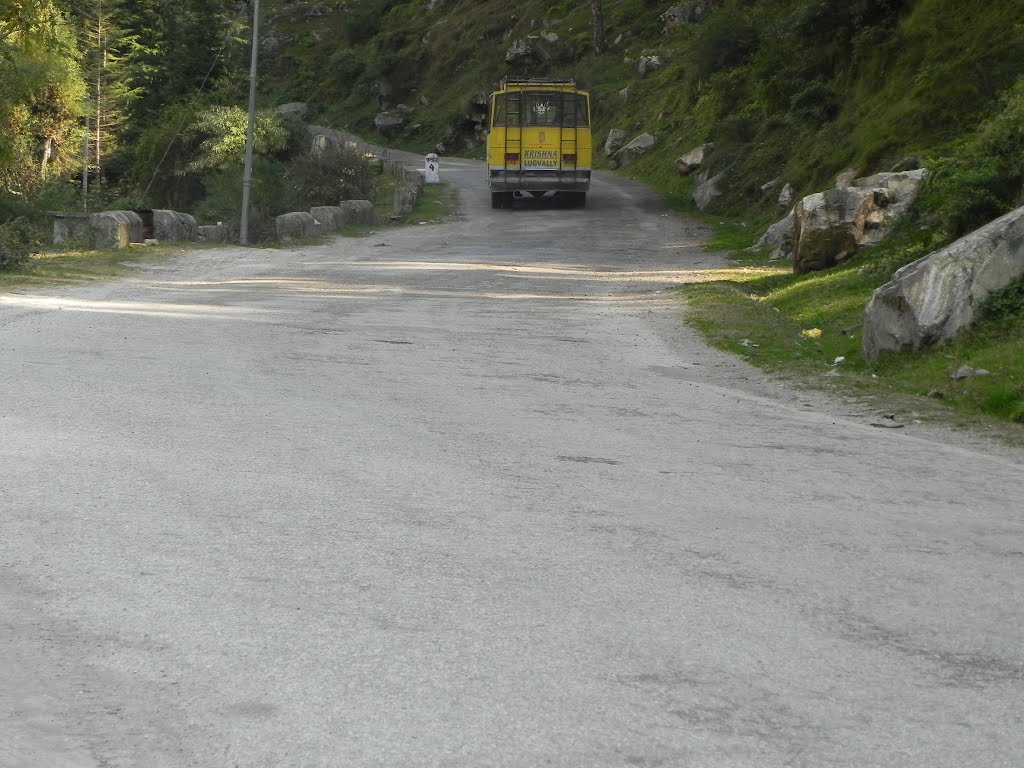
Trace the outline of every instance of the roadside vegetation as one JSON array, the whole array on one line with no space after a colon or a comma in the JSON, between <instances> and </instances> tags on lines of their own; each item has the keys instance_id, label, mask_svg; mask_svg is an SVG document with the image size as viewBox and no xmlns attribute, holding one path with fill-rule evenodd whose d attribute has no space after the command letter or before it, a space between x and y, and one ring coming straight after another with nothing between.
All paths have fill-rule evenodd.
<instances>
[{"instance_id":1,"label":"roadside vegetation","mask_svg":"<svg viewBox=\"0 0 1024 768\"><path fill-rule=\"evenodd\" d=\"M1024 281L989 297L972 330L933 350L910 354L886 355L871 365L861 355L860 317L873 291L888 281L896 270L938 249L1024 202L1024 82L1018 82L1003 98L995 115L981 124L976 131L941 149L928 166L932 172L914 216L885 242L828 271L796 276L788 266L771 265L766 256L748 251L757 235L734 221L717 220L717 234L707 247L731 252L738 261L761 268L736 270L735 276L717 282L685 287L682 291L692 308L691 320L714 344L739 354L757 366L794 376L813 385L876 394L890 392L913 397L930 397L965 415L1024 424ZM986 375L953 378L964 367L986 371ZM821 331L808 338L805 332Z\"/></svg>"},{"instance_id":2,"label":"roadside vegetation","mask_svg":"<svg viewBox=\"0 0 1024 768\"><path fill-rule=\"evenodd\" d=\"M686 286L678 290L687 302L687 319L716 346L736 354L752 364L805 386L877 399L898 394L908 409L934 412L939 403L967 417L1024 423L1024 284L1015 285L990 298L972 330L933 351L887 356L870 365L861 356L860 316L872 290L882 283L877 272L871 269L869 253L833 270L800 277L784 267L753 264L725 271L720 280ZM985 375L953 378L964 366L989 372Z\"/></svg>"}]
</instances>

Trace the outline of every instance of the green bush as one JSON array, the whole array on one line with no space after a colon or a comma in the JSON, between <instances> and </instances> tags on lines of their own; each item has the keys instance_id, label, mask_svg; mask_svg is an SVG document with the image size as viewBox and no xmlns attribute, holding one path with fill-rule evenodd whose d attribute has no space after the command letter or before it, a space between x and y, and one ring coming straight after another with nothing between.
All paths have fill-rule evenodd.
<instances>
[{"instance_id":1,"label":"green bush","mask_svg":"<svg viewBox=\"0 0 1024 768\"><path fill-rule=\"evenodd\" d=\"M930 219L952 237L958 237L996 218L1021 204L1024 193L1024 81L1020 81L1004 95L1000 112L983 124L973 136L946 149L948 153L931 163L932 171L922 199L922 206Z\"/></svg>"},{"instance_id":2,"label":"green bush","mask_svg":"<svg viewBox=\"0 0 1024 768\"><path fill-rule=\"evenodd\" d=\"M298 156L291 161L283 175L282 182L286 202L291 206L290 210L303 210L315 205L337 205L341 200L354 199L372 199L376 180L376 173L366 158L356 152L328 147L319 153L311 151Z\"/></svg>"},{"instance_id":3,"label":"green bush","mask_svg":"<svg viewBox=\"0 0 1024 768\"><path fill-rule=\"evenodd\" d=\"M249 237L253 242L274 238L274 217L289 210L281 181L287 169L282 162L257 156L253 162L249 218ZM195 216L202 222L221 222L227 225L232 232L238 232L241 215L242 184L240 174L235 170L224 170L203 178L207 196L195 207Z\"/></svg>"},{"instance_id":4,"label":"green bush","mask_svg":"<svg viewBox=\"0 0 1024 768\"><path fill-rule=\"evenodd\" d=\"M980 308L980 316L985 319L999 320L1009 318L1019 318L1024 317L1024 279L992 293L985 299Z\"/></svg>"},{"instance_id":5,"label":"green bush","mask_svg":"<svg viewBox=\"0 0 1024 768\"><path fill-rule=\"evenodd\" d=\"M368 66L351 49L343 48L335 52L329 60L329 70L332 74L331 80L346 85L356 82L362 75Z\"/></svg>"},{"instance_id":6,"label":"green bush","mask_svg":"<svg viewBox=\"0 0 1024 768\"><path fill-rule=\"evenodd\" d=\"M38 239L27 219L20 217L0 225L0 270L15 269L25 266L31 259L34 247L38 245Z\"/></svg>"}]
</instances>

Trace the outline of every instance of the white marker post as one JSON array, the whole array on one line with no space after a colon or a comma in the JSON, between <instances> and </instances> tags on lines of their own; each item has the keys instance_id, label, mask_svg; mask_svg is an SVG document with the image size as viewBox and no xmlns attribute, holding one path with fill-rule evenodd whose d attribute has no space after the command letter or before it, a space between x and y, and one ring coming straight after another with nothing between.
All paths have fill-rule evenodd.
<instances>
[{"instance_id":1,"label":"white marker post","mask_svg":"<svg viewBox=\"0 0 1024 768\"><path fill-rule=\"evenodd\" d=\"M439 159L437 154L431 153L425 157L425 184L440 184L439 173Z\"/></svg>"}]
</instances>

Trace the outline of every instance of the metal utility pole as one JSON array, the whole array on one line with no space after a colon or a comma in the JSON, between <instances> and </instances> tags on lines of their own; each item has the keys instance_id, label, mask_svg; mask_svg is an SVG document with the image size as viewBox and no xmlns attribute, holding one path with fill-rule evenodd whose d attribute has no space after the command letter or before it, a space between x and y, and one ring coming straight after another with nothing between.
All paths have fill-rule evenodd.
<instances>
[{"instance_id":1,"label":"metal utility pole","mask_svg":"<svg viewBox=\"0 0 1024 768\"><path fill-rule=\"evenodd\" d=\"M259 0L253 0L253 12L251 58L249 99L248 110L248 119L243 177L241 222L240 227L240 242L244 245L248 245L248 223L249 215L254 137L258 50L259 46Z\"/></svg>"}]
</instances>

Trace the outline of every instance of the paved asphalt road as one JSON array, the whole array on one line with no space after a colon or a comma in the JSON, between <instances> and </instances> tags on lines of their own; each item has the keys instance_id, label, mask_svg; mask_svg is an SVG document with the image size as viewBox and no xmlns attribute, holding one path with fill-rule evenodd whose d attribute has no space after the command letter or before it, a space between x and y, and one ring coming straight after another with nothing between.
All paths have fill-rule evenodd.
<instances>
[{"instance_id":1,"label":"paved asphalt road","mask_svg":"<svg viewBox=\"0 0 1024 768\"><path fill-rule=\"evenodd\" d=\"M664 290L720 263L700 248L701 227L664 211L647 191L622 179L600 178L586 210L491 210L478 164L446 160L441 174L459 189L465 215L447 224L392 229L311 248L200 250L112 284L0 296L0 767L15 768L602 766L979 768L1024 766L1024 462L929 431L884 429L784 389L704 345L679 323L681 308Z\"/></svg>"}]
</instances>

